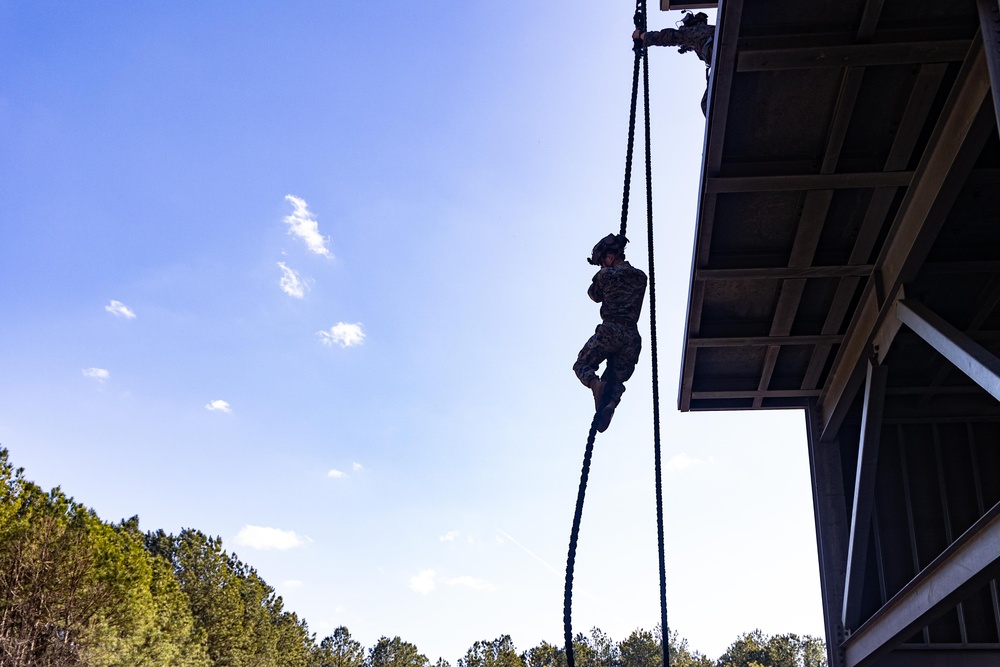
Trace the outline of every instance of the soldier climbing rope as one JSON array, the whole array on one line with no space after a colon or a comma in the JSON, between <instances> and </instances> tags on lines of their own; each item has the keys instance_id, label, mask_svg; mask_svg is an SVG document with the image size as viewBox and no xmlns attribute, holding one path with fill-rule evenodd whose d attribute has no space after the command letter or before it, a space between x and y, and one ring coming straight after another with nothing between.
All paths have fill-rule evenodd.
<instances>
[{"instance_id":1,"label":"soldier climbing rope","mask_svg":"<svg viewBox=\"0 0 1000 667\"><path fill-rule=\"evenodd\" d=\"M667 621L661 463L660 448L658 374L656 333L654 259L652 204L648 64L645 47L641 38L634 41L634 62L620 232L620 237L624 239L627 225L640 64L642 63L644 108L646 199L650 303L650 334L652 377L655 485L659 566L659 576L663 667L669 667L669 631ZM577 544L594 443L602 412L611 396L605 395L597 404L594 418L591 424L586 445L567 559L564 606L564 631L568 667L575 667L571 618L573 577ZM637 33L646 33L646 0L637 0L634 21Z\"/></svg>"}]
</instances>

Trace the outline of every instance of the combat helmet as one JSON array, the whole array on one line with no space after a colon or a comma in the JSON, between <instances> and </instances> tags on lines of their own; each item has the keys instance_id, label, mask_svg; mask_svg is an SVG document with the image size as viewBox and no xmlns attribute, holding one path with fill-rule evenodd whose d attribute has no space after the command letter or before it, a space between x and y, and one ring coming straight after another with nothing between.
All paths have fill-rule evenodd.
<instances>
[{"instance_id":1,"label":"combat helmet","mask_svg":"<svg viewBox=\"0 0 1000 667\"><path fill-rule=\"evenodd\" d=\"M623 253L625 246L629 241L623 234L609 234L598 242L593 248L591 257L587 260L589 264L599 266L604 255L609 252L613 252L617 254Z\"/></svg>"},{"instance_id":2,"label":"combat helmet","mask_svg":"<svg viewBox=\"0 0 1000 667\"><path fill-rule=\"evenodd\" d=\"M703 12L699 12L695 14L686 11L685 14L681 19L681 23L686 27L693 27L699 25L707 25L708 19L707 15Z\"/></svg>"}]
</instances>

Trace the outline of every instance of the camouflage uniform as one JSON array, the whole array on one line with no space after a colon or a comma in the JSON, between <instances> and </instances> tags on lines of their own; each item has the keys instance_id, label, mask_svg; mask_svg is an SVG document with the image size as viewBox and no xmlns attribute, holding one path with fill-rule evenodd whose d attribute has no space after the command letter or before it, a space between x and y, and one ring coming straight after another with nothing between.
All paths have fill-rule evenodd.
<instances>
[{"instance_id":1,"label":"camouflage uniform","mask_svg":"<svg viewBox=\"0 0 1000 667\"><path fill-rule=\"evenodd\" d=\"M637 326L647 282L645 273L631 266L627 261L614 266L601 269L594 277L588 293L591 299L602 304L600 312L603 321L581 350L573 369L580 381L588 387L597 376L596 370L603 361L607 360L607 367L601 379L606 383L605 400L611 405L617 405L625 389L623 383L631 377L641 349L641 339Z\"/></svg>"},{"instance_id":2,"label":"camouflage uniform","mask_svg":"<svg viewBox=\"0 0 1000 667\"><path fill-rule=\"evenodd\" d=\"M704 23L700 23L693 25L685 25L676 29L666 29L659 31L650 31L645 33L643 39L644 46L679 46L679 53L693 51L704 62L707 68L711 66L715 31L715 26ZM704 114L708 115L706 109L707 101L707 87L700 104ZM706 69L706 80L709 73Z\"/></svg>"}]
</instances>

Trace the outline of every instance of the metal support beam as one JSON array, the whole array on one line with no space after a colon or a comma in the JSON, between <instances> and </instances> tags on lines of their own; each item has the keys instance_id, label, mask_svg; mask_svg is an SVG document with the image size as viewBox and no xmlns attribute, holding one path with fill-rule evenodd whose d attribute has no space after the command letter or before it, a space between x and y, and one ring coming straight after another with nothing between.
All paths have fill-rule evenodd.
<instances>
[{"instance_id":1,"label":"metal support beam","mask_svg":"<svg viewBox=\"0 0 1000 667\"><path fill-rule=\"evenodd\" d=\"M902 589L842 644L845 656L845 667L860 667L884 664L878 658L887 654L918 631L954 607L959 602L994 577L1000 567L1000 504L998 504L971 527Z\"/></svg>"},{"instance_id":2,"label":"metal support beam","mask_svg":"<svg viewBox=\"0 0 1000 667\"><path fill-rule=\"evenodd\" d=\"M981 110L989 88L989 78L982 50L982 39L975 39L971 47L951 93L893 223L894 232L880 253L873 278L866 287L849 328L844 342L839 349L819 402L822 422L821 438L831 438L839 426L860 383L859 369L865 351L885 319L901 285L915 274L924 260L981 149L981 143L994 123L981 123ZM874 284L881 280L880 290Z\"/></svg>"},{"instance_id":3,"label":"metal support beam","mask_svg":"<svg viewBox=\"0 0 1000 667\"><path fill-rule=\"evenodd\" d=\"M917 301L908 299L898 302L897 317L942 355L993 396L1000 401L1000 359Z\"/></svg>"},{"instance_id":4,"label":"metal support beam","mask_svg":"<svg viewBox=\"0 0 1000 667\"><path fill-rule=\"evenodd\" d=\"M1000 128L1000 3L996 0L977 0L977 4L987 63L989 69L994 107L998 128Z\"/></svg>"},{"instance_id":5,"label":"metal support beam","mask_svg":"<svg viewBox=\"0 0 1000 667\"><path fill-rule=\"evenodd\" d=\"M876 476L887 380L887 367L878 364L875 359L869 359L867 372L861 434L859 446L848 553L842 619L843 626L849 629L857 627L860 621L862 593L868 556L868 550L874 504Z\"/></svg>"}]
</instances>

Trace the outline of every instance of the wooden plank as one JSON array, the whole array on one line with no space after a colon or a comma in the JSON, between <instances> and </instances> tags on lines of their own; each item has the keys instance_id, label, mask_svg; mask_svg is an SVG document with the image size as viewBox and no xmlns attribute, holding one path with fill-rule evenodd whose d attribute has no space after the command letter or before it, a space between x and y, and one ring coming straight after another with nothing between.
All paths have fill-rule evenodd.
<instances>
[{"instance_id":1,"label":"wooden plank","mask_svg":"<svg viewBox=\"0 0 1000 667\"><path fill-rule=\"evenodd\" d=\"M752 176L717 176L708 178L704 185L704 192L709 193L767 192L786 191L802 191L832 189L855 189L909 186L915 172L907 171L847 173L770 175Z\"/></svg>"},{"instance_id":2,"label":"wooden plank","mask_svg":"<svg viewBox=\"0 0 1000 667\"><path fill-rule=\"evenodd\" d=\"M823 279L853 277L864 277L869 275L874 267L870 263L859 265L812 266L800 267L767 267L723 269L701 269L695 271L694 281L721 281L732 280L736 281L766 279ZM1000 270L1000 262L997 262L997 270Z\"/></svg>"},{"instance_id":3,"label":"wooden plank","mask_svg":"<svg viewBox=\"0 0 1000 667\"><path fill-rule=\"evenodd\" d=\"M744 347L767 346L805 346L821 344L838 344L843 340L843 336L837 335L828 336L824 335L801 335L799 336L758 336L736 337L715 337L693 338L688 340L688 346L697 348L712 347Z\"/></svg>"},{"instance_id":4,"label":"wooden plank","mask_svg":"<svg viewBox=\"0 0 1000 667\"><path fill-rule=\"evenodd\" d=\"M830 67L860 67L894 65L953 62L962 61L968 51L969 40L953 40L930 41L902 43L860 44L832 46L812 46L799 48L742 50L736 67L738 72L767 71L795 69L808 69Z\"/></svg>"},{"instance_id":5,"label":"wooden plank","mask_svg":"<svg viewBox=\"0 0 1000 667\"><path fill-rule=\"evenodd\" d=\"M693 392L693 399L709 400L732 399L743 399L763 397L764 398L814 398L819 395L819 391L808 391L796 389L794 390L773 390L761 392L754 390L740 391L736 390L730 391L699 391Z\"/></svg>"}]
</instances>

